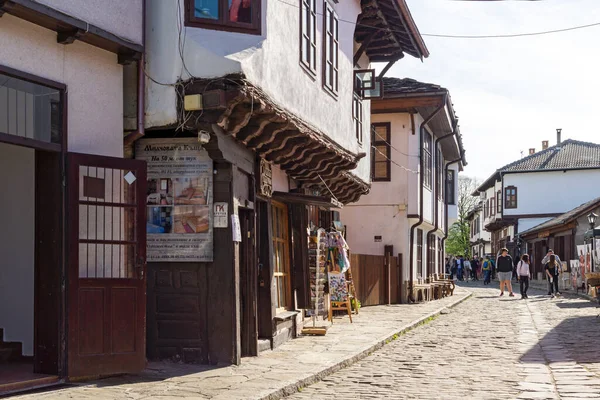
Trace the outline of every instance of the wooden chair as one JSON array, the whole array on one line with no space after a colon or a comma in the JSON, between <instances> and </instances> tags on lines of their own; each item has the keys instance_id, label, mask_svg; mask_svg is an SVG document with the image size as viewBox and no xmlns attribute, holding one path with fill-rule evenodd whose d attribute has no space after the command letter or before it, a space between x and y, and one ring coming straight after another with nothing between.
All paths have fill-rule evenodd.
<instances>
[{"instance_id":1,"label":"wooden chair","mask_svg":"<svg viewBox=\"0 0 600 400\"><path fill-rule=\"evenodd\" d=\"M346 301L330 301L329 314L329 320L332 324L333 322L333 311L347 311L351 324L352 322L352 313L351 308L350 297L349 295Z\"/></svg>"}]
</instances>

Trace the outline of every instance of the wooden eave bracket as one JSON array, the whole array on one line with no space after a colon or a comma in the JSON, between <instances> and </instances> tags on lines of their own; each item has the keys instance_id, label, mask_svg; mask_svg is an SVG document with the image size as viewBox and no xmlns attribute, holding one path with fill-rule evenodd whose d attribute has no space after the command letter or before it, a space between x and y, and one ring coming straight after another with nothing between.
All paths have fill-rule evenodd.
<instances>
[{"instance_id":1,"label":"wooden eave bracket","mask_svg":"<svg viewBox=\"0 0 600 400\"><path fill-rule=\"evenodd\" d=\"M72 44L75 40L79 39L84 36L87 32L81 29L73 29L75 30L66 31L62 31L57 33L57 43L65 45Z\"/></svg>"}]
</instances>

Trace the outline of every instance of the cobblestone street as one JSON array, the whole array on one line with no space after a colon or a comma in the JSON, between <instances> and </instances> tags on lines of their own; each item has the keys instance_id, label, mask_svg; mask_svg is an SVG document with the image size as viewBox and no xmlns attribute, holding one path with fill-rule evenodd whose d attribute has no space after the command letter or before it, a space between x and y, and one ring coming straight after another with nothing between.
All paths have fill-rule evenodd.
<instances>
[{"instance_id":1,"label":"cobblestone street","mask_svg":"<svg viewBox=\"0 0 600 400\"><path fill-rule=\"evenodd\" d=\"M475 293L471 298L428 324L411 331L354 365L336 373L292 396L291 399L331 399L336 398L381 399L498 399L502 398L523 399L551 399L600 398L600 340L599 336L600 322L595 304L583 299L568 297L550 299L543 291L531 290L529 300L521 300L519 294L514 297L498 297L499 291L495 285L488 287L478 284L469 283L464 285Z\"/></svg>"}]
</instances>

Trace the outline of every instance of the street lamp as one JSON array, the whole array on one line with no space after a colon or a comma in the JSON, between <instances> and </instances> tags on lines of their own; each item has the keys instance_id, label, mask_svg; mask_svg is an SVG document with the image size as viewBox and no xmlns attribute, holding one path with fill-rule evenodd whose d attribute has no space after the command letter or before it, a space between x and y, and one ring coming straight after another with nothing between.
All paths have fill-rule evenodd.
<instances>
[{"instance_id":1,"label":"street lamp","mask_svg":"<svg viewBox=\"0 0 600 400\"><path fill-rule=\"evenodd\" d=\"M591 247L591 254L590 255L592 267L591 270L595 272L595 264L593 254L594 256L595 236L595 226L598 215L593 212L591 212L587 217L588 221L590 225L590 229L592 234L591 241L592 242Z\"/></svg>"}]
</instances>

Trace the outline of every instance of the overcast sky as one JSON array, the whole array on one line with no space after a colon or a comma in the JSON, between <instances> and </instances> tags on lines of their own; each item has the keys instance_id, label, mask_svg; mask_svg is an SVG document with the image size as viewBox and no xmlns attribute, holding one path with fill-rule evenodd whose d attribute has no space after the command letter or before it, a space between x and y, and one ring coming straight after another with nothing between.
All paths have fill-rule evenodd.
<instances>
[{"instance_id":1,"label":"overcast sky","mask_svg":"<svg viewBox=\"0 0 600 400\"><path fill-rule=\"evenodd\" d=\"M556 128L562 128L562 140L569 138L600 143L600 133L596 122L600 114L600 26L575 31L532 37L493 39L456 39L424 37L431 55L422 62L409 56L399 61L386 76L406 77L437 84L449 89L458 116L468 163L465 174L484 180L498 168L528 154L528 149L534 147L539 152L542 140L549 140L551 145L556 144ZM472 35L503 34L543 31L600 22L600 0L563 0L484 2L441 0L406 0L421 33Z\"/></svg>"}]
</instances>

